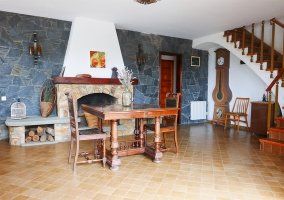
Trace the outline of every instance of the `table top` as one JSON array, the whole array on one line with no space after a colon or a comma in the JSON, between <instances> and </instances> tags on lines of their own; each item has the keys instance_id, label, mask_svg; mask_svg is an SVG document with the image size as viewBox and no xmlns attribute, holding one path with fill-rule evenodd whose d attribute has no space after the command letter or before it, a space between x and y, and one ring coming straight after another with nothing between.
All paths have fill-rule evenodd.
<instances>
[{"instance_id":1,"label":"table top","mask_svg":"<svg viewBox=\"0 0 284 200\"><path fill-rule=\"evenodd\" d=\"M161 107L157 105L141 104L132 104L131 106L127 107L123 106L120 104L82 104L81 106L83 107L84 111L85 111L98 117L105 120L118 119L140 118L146 118L159 116L172 115L177 115L178 113L179 108Z\"/></svg>"}]
</instances>

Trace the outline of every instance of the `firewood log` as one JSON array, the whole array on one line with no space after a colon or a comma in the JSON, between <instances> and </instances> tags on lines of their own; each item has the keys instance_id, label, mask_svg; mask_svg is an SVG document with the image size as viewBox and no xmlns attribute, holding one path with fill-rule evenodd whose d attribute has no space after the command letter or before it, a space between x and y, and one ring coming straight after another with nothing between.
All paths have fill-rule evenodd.
<instances>
[{"instance_id":1,"label":"firewood log","mask_svg":"<svg viewBox=\"0 0 284 200\"><path fill-rule=\"evenodd\" d=\"M39 136L38 135L34 135L32 138L32 139L34 142L38 142L39 140Z\"/></svg>"},{"instance_id":2,"label":"firewood log","mask_svg":"<svg viewBox=\"0 0 284 200\"><path fill-rule=\"evenodd\" d=\"M45 130L45 129L39 126L38 126L37 130L37 134L38 136L42 136L44 134Z\"/></svg>"},{"instance_id":3,"label":"firewood log","mask_svg":"<svg viewBox=\"0 0 284 200\"><path fill-rule=\"evenodd\" d=\"M52 135L48 134L47 135L47 139L52 142L54 141L54 139Z\"/></svg>"},{"instance_id":4,"label":"firewood log","mask_svg":"<svg viewBox=\"0 0 284 200\"><path fill-rule=\"evenodd\" d=\"M39 126L37 128L37 132L40 132L40 134L43 130L43 128Z\"/></svg>"},{"instance_id":5,"label":"firewood log","mask_svg":"<svg viewBox=\"0 0 284 200\"><path fill-rule=\"evenodd\" d=\"M25 142L27 143L31 141L33 139L29 136L25 138Z\"/></svg>"},{"instance_id":6,"label":"firewood log","mask_svg":"<svg viewBox=\"0 0 284 200\"><path fill-rule=\"evenodd\" d=\"M55 130L49 127L46 128L46 133L51 134L49 135L55 136Z\"/></svg>"},{"instance_id":7,"label":"firewood log","mask_svg":"<svg viewBox=\"0 0 284 200\"><path fill-rule=\"evenodd\" d=\"M35 132L33 131L29 131L28 134L28 136L33 137L35 134Z\"/></svg>"},{"instance_id":8,"label":"firewood log","mask_svg":"<svg viewBox=\"0 0 284 200\"><path fill-rule=\"evenodd\" d=\"M45 131L43 131L43 133L40 138L40 142L45 142L47 138L47 135Z\"/></svg>"}]
</instances>

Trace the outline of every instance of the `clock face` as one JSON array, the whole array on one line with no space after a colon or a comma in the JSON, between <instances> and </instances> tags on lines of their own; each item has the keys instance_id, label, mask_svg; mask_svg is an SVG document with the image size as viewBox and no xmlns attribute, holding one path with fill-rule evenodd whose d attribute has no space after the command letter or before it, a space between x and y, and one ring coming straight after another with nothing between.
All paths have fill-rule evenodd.
<instances>
[{"instance_id":1,"label":"clock face","mask_svg":"<svg viewBox=\"0 0 284 200\"><path fill-rule=\"evenodd\" d=\"M224 57L219 57L217 61L218 65L223 65L224 63Z\"/></svg>"}]
</instances>

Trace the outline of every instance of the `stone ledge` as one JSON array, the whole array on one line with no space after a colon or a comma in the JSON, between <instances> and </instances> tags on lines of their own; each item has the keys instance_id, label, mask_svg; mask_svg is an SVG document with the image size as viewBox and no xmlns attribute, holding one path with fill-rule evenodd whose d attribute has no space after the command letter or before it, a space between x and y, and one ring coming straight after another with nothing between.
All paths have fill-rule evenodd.
<instances>
[{"instance_id":1,"label":"stone ledge","mask_svg":"<svg viewBox=\"0 0 284 200\"><path fill-rule=\"evenodd\" d=\"M6 119L5 124L8 126L30 126L35 125L52 124L69 123L70 123L70 121L69 117L59 118L61 117L55 116L50 116L46 118L44 118L40 116L29 116L23 119L12 119L9 117Z\"/></svg>"}]
</instances>

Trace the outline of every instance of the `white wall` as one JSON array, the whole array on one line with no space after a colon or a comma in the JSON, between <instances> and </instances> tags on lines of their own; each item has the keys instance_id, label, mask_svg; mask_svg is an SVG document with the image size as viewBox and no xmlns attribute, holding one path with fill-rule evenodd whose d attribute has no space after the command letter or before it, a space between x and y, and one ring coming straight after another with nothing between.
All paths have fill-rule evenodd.
<instances>
[{"instance_id":1,"label":"white wall","mask_svg":"<svg viewBox=\"0 0 284 200\"><path fill-rule=\"evenodd\" d=\"M116 32L115 25L111 23L99 21L78 17L73 20L68 44L65 58L64 62L64 66L66 67L64 75L66 77L74 77L78 74L90 74L94 77L99 78L110 78L112 73L112 68L116 67L120 69L124 68L124 64ZM90 68L90 51L98 51L105 52L106 62L106 68Z\"/></svg>"},{"instance_id":2,"label":"white wall","mask_svg":"<svg viewBox=\"0 0 284 200\"><path fill-rule=\"evenodd\" d=\"M230 111L232 108L236 97L249 97L251 101L261 101L263 94L266 94L265 90L267 86L246 64L240 65L240 59L234 55L235 54L230 53L230 58L229 81L229 85L232 92L232 99L230 103ZM217 47L209 50L210 57L209 55L208 72L208 114L207 119L212 121L213 117L214 107L214 102L212 98L212 93L215 87L216 83L216 76L215 61L216 55L214 51L220 47ZM248 120L250 126L250 115L251 105L249 105L248 114ZM245 124L240 124L243 125Z\"/></svg>"}]
</instances>

